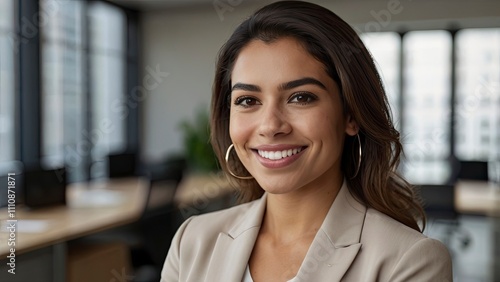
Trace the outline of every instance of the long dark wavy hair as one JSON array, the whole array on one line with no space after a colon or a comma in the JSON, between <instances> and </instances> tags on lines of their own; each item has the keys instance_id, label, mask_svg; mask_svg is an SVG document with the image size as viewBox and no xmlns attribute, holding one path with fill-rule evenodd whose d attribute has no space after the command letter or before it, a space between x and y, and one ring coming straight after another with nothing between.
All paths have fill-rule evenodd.
<instances>
[{"instance_id":1,"label":"long dark wavy hair","mask_svg":"<svg viewBox=\"0 0 500 282\"><path fill-rule=\"evenodd\" d=\"M350 115L359 125L359 142L357 137L346 136L342 157L342 168L351 194L366 205L379 211L418 231L422 231L425 226L425 214L410 185L396 171L403 150L399 133L394 127L387 98L373 59L357 34L350 26L333 12L316 4L298 1L281 1L263 7L238 26L230 38L220 50L216 68L211 108L211 142L223 170L227 172L227 165L224 159L226 151L232 142L229 135L230 102L231 88L231 72L236 59L243 47L253 40L260 40L270 43L284 37L290 37L299 41L311 55L323 64L328 74L339 86L344 113ZM255 180L242 180L230 177L236 186L240 188L242 201L249 201L260 197L265 192ZM233 153L230 160L231 170L238 175L250 175L242 164ZM359 157L357 153L359 146L362 146L362 162L356 175ZM423 225L420 229L419 222Z\"/></svg>"}]
</instances>

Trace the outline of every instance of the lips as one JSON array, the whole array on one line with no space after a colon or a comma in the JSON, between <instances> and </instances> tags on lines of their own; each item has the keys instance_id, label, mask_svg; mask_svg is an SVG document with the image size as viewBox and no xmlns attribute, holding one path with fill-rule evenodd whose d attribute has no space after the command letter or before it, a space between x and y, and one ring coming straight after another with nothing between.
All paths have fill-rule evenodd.
<instances>
[{"instance_id":1,"label":"lips","mask_svg":"<svg viewBox=\"0 0 500 282\"><path fill-rule=\"evenodd\" d=\"M290 149L277 151L259 150L257 150L258 154L262 157L271 160L279 160L284 158L291 157L291 156L299 153L302 151L302 147L298 147L296 148Z\"/></svg>"}]
</instances>

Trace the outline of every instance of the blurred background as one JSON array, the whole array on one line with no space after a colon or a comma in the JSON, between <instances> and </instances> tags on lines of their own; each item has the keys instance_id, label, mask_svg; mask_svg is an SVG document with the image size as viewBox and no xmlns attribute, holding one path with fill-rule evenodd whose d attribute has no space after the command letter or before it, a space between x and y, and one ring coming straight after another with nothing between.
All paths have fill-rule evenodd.
<instances>
[{"instance_id":1,"label":"blurred background","mask_svg":"<svg viewBox=\"0 0 500 282\"><path fill-rule=\"evenodd\" d=\"M158 281L158 273L173 233L179 224L191 215L234 205L234 191L219 173L217 163L208 143L208 117L216 55L237 25L257 9L274 1L260 0L111 0L101 1L67 0L0 0L0 181L1 220L6 221L8 209L9 172L15 174L17 215L31 225L18 229L18 268L27 280L37 276L39 281L150 281ZM396 126L401 133L405 154L399 169L410 183L417 185L429 216L427 234L444 242L453 254L456 281L500 281L500 2L492 0L467 1L463 0L371 0L312 1L332 10L357 30L376 61L386 88ZM116 261L115 265L103 267L101 276L86 277L82 267L99 268L90 261ZM91 221L96 216L104 223L89 229L62 230L80 219ZM122 211L103 219L103 214L119 208L130 211L137 210L127 218L118 218ZM65 223L56 228L50 224L61 214ZM2 239L0 253L8 255L9 250ZM1 278L8 272L2 259ZM101 208L98 216L84 213ZM77 220L65 214L83 213ZM7 240L9 233L3 229L0 238ZM135 194L119 190L126 186ZM50 225L55 234L47 236ZM23 235L28 243L22 247Z\"/></svg>"}]
</instances>

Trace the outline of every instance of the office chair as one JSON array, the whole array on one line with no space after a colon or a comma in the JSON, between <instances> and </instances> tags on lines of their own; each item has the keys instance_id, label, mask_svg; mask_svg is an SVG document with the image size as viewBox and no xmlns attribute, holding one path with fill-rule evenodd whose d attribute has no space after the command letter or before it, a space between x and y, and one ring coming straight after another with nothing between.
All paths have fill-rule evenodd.
<instances>
[{"instance_id":1,"label":"office chair","mask_svg":"<svg viewBox=\"0 0 500 282\"><path fill-rule=\"evenodd\" d=\"M450 248L451 240L454 236L457 236L462 248L466 248L470 244L471 238L470 234L465 230L460 227L460 223L458 219L458 213L455 208L455 189L454 185L421 185L416 188L422 202L428 221L443 225L445 228L445 237L442 242Z\"/></svg>"},{"instance_id":2,"label":"office chair","mask_svg":"<svg viewBox=\"0 0 500 282\"><path fill-rule=\"evenodd\" d=\"M108 170L108 178L118 178L137 175L137 155L134 153L125 152L127 153L122 153L110 154L107 156Z\"/></svg>"},{"instance_id":3,"label":"office chair","mask_svg":"<svg viewBox=\"0 0 500 282\"><path fill-rule=\"evenodd\" d=\"M459 172L457 177L458 179L467 180L488 181L488 162L484 161L460 161L459 166Z\"/></svg>"},{"instance_id":4,"label":"office chair","mask_svg":"<svg viewBox=\"0 0 500 282\"><path fill-rule=\"evenodd\" d=\"M67 184L65 168L52 169L46 170L39 167L26 169L24 172L24 203L26 207L32 208L36 208L54 205L66 205L66 186Z\"/></svg>"},{"instance_id":5,"label":"office chair","mask_svg":"<svg viewBox=\"0 0 500 282\"><path fill-rule=\"evenodd\" d=\"M159 281L162 268L172 239L179 226L183 223L183 219L173 200L178 187L183 177L186 166L186 161L181 158L170 158L166 162L159 164L154 168L150 166L148 174L150 183L148 195L144 211L138 224L140 234L143 243L141 247L131 250L136 257L135 266L138 269L149 269L149 273L146 275L137 274L136 281ZM141 257L142 261L137 261L137 257Z\"/></svg>"},{"instance_id":6,"label":"office chair","mask_svg":"<svg viewBox=\"0 0 500 282\"><path fill-rule=\"evenodd\" d=\"M419 188L419 193L424 205L424 209L428 218L432 219L445 220L454 220L457 218L458 214L455 208L455 192L454 185L420 185Z\"/></svg>"}]
</instances>

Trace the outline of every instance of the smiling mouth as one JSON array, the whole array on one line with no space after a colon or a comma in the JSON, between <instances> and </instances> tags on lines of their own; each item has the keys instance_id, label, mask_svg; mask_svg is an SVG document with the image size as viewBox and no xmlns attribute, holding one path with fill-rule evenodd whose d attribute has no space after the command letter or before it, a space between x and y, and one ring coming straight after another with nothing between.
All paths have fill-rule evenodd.
<instances>
[{"instance_id":1,"label":"smiling mouth","mask_svg":"<svg viewBox=\"0 0 500 282\"><path fill-rule=\"evenodd\" d=\"M272 160L279 160L285 158L290 157L301 152L305 147L301 147L297 148L279 151L271 151L257 150L257 152L261 157Z\"/></svg>"}]
</instances>

